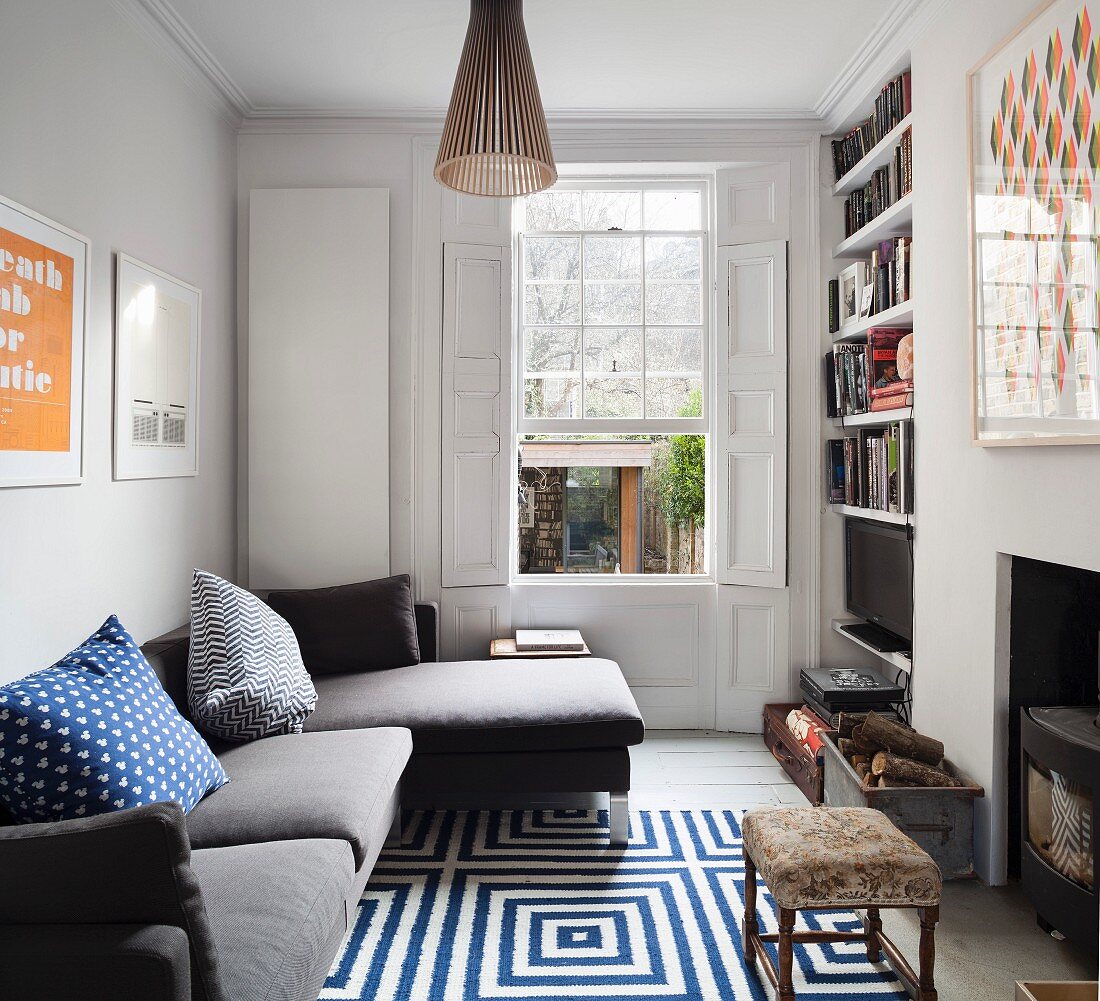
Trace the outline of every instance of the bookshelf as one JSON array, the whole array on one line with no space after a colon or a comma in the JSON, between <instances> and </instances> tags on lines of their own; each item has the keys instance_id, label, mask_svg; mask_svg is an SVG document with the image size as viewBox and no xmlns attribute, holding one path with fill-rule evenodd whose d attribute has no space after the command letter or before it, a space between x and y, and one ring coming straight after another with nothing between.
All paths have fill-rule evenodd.
<instances>
[{"instance_id":1,"label":"bookshelf","mask_svg":"<svg viewBox=\"0 0 1100 1001\"><path fill-rule=\"evenodd\" d=\"M912 406L890 410L849 415L832 419L837 428L852 428L880 426L912 418Z\"/></svg>"},{"instance_id":2,"label":"bookshelf","mask_svg":"<svg viewBox=\"0 0 1100 1001\"><path fill-rule=\"evenodd\" d=\"M912 115L907 115L874 146L857 165L850 170L834 185L833 194L837 196L848 195L866 184L875 170L887 165L891 162L895 148L906 130L911 127Z\"/></svg>"},{"instance_id":3,"label":"bookshelf","mask_svg":"<svg viewBox=\"0 0 1100 1001\"><path fill-rule=\"evenodd\" d=\"M849 343L865 341L868 330L874 327L898 327L913 328L913 299L905 301L871 316L845 324L833 336L833 343Z\"/></svg>"},{"instance_id":4,"label":"bookshelf","mask_svg":"<svg viewBox=\"0 0 1100 1001\"><path fill-rule=\"evenodd\" d=\"M832 255L834 259L846 258L859 259L866 257L883 241L899 236L912 236L913 203L914 197L911 192L900 199L856 232L836 245Z\"/></svg>"},{"instance_id":5,"label":"bookshelf","mask_svg":"<svg viewBox=\"0 0 1100 1001\"><path fill-rule=\"evenodd\" d=\"M868 262L866 282L875 285L875 302L884 303L909 295L868 317L847 322L830 334L831 346L841 353L827 360L826 376L835 369L836 388L829 387L828 400L841 411L867 406L868 391L890 362L893 340L886 330L912 331L915 326L915 307L909 270L916 194L910 167L913 123L906 70L896 69L867 99L864 110L874 121L857 123L834 138L834 164L825 159L825 170L833 170L838 159L849 168L831 186L832 197L845 204L842 219L863 219L876 209L880 212L849 236L843 237L844 223L840 221L840 240L830 240L827 228L823 245L831 250L836 279L854 261ZM913 407L833 417L825 437L831 440L858 438L859 445L845 444L842 472L860 486L853 491L850 483L848 497L902 508L913 505L912 482L903 473L913 456L913 423ZM826 531L842 531L843 518L856 518L892 526L915 526L915 513L831 502L836 484L830 485L840 445L826 447L825 508L837 516ZM856 618L831 619L832 631L881 660L888 674L913 669L909 655L882 652L842 629ZM862 150L878 133L882 136L853 164L850 143ZM858 346L867 344L870 331L883 329L864 354ZM884 133L880 123L894 121Z\"/></svg>"}]
</instances>

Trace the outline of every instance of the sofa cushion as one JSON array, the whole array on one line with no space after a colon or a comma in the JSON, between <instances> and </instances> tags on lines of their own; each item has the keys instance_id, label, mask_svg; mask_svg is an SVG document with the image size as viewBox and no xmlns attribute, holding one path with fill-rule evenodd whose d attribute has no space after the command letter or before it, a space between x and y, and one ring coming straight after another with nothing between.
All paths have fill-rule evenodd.
<instances>
[{"instance_id":1,"label":"sofa cushion","mask_svg":"<svg viewBox=\"0 0 1100 1001\"><path fill-rule=\"evenodd\" d=\"M192 846L202 848L308 838L340 839L351 844L357 869L373 861L385 840L392 815L392 797L411 752L410 732L397 727L281 736L228 748L220 753L222 761L234 776L234 781L202 803L187 818Z\"/></svg>"},{"instance_id":2,"label":"sofa cushion","mask_svg":"<svg viewBox=\"0 0 1100 1001\"><path fill-rule=\"evenodd\" d=\"M354 861L347 842L309 839L194 851L191 864L200 886L220 960L219 972L228 997L236 1001L315 1001L347 928L345 901L354 881Z\"/></svg>"},{"instance_id":3,"label":"sofa cushion","mask_svg":"<svg viewBox=\"0 0 1100 1001\"><path fill-rule=\"evenodd\" d=\"M94 815L156 802L175 801L187 812L209 791L227 783L229 778L201 735L179 713L136 643L113 615L90 638L52 666L0 687L0 800L17 822L61 820Z\"/></svg>"},{"instance_id":4,"label":"sofa cushion","mask_svg":"<svg viewBox=\"0 0 1100 1001\"><path fill-rule=\"evenodd\" d=\"M421 659L410 577L405 574L376 580L319 589L274 591L267 595L267 603L291 625L297 637L305 666L311 675L398 668L418 663Z\"/></svg>"},{"instance_id":5,"label":"sofa cushion","mask_svg":"<svg viewBox=\"0 0 1100 1001\"><path fill-rule=\"evenodd\" d=\"M335 675L316 678L319 707L306 723L306 731L339 730L351 727L402 726L412 731L415 753L529 751L630 746L641 742L645 731L639 710L617 664L606 659L568 659L423 663L394 672Z\"/></svg>"},{"instance_id":6,"label":"sofa cushion","mask_svg":"<svg viewBox=\"0 0 1100 1001\"><path fill-rule=\"evenodd\" d=\"M189 655L188 687L191 712L201 728L227 741L246 741L274 735L300 732L303 720L313 711L317 695L303 664L293 629L259 598L213 574L196 569L191 592L192 634Z\"/></svg>"}]
</instances>

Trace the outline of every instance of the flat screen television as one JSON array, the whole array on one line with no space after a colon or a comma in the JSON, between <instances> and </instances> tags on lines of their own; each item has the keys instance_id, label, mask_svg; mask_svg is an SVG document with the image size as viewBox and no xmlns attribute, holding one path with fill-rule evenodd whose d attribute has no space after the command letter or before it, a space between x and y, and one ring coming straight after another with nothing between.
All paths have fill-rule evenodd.
<instances>
[{"instance_id":1,"label":"flat screen television","mask_svg":"<svg viewBox=\"0 0 1100 1001\"><path fill-rule=\"evenodd\" d=\"M846 606L848 611L908 641L912 642L912 563L910 545L906 527L874 523L846 518Z\"/></svg>"}]
</instances>

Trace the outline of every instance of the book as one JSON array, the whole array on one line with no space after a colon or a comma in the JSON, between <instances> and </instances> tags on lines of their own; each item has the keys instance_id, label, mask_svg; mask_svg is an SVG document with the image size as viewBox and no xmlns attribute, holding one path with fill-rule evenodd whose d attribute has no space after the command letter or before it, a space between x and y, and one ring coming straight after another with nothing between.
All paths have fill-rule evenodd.
<instances>
[{"instance_id":1,"label":"book","mask_svg":"<svg viewBox=\"0 0 1100 1001\"><path fill-rule=\"evenodd\" d=\"M830 503L838 503L842 504L846 502L845 471L844 439L832 439L827 442L827 457L826 461L827 481L827 494Z\"/></svg>"},{"instance_id":2,"label":"book","mask_svg":"<svg viewBox=\"0 0 1100 1001\"><path fill-rule=\"evenodd\" d=\"M853 436L829 441L827 445L827 492L830 503L842 503L848 506L903 514L912 513L914 504L913 487L913 437L911 420L903 420L878 428L862 428Z\"/></svg>"},{"instance_id":3,"label":"book","mask_svg":"<svg viewBox=\"0 0 1100 1001\"><path fill-rule=\"evenodd\" d=\"M870 397L893 396L912 388L912 381L901 379L898 371L897 358L897 347L902 338L911 333L908 329L876 328L868 330L869 369L871 382Z\"/></svg>"},{"instance_id":4,"label":"book","mask_svg":"<svg viewBox=\"0 0 1100 1001\"><path fill-rule=\"evenodd\" d=\"M550 651L573 652L584 650L585 646L581 633L577 630L527 630L521 629L516 631L516 650L527 652Z\"/></svg>"},{"instance_id":5,"label":"book","mask_svg":"<svg viewBox=\"0 0 1100 1001\"><path fill-rule=\"evenodd\" d=\"M831 279L828 283L828 333L836 333L840 328L839 310L840 306L839 279Z\"/></svg>"},{"instance_id":6,"label":"book","mask_svg":"<svg viewBox=\"0 0 1100 1001\"><path fill-rule=\"evenodd\" d=\"M878 396L871 399L870 412L880 412L913 406L913 392L910 390L887 396Z\"/></svg>"}]
</instances>

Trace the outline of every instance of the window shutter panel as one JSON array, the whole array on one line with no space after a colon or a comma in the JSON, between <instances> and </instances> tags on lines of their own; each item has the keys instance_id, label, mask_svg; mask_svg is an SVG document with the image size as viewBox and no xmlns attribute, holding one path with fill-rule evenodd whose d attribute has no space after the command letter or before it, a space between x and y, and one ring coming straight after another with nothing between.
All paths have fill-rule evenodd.
<instances>
[{"instance_id":1,"label":"window shutter panel","mask_svg":"<svg viewBox=\"0 0 1100 1001\"><path fill-rule=\"evenodd\" d=\"M779 588L786 587L787 551L787 312L786 241L773 241L718 249L717 377L717 427L716 442L718 481L717 582Z\"/></svg>"},{"instance_id":2,"label":"window shutter panel","mask_svg":"<svg viewBox=\"0 0 1100 1001\"><path fill-rule=\"evenodd\" d=\"M448 587L508 584L508 568L510 503L507 437L511 432L511 397L510 334L511 256L509 247L448 243L444 244L442 414L442 585Z\"/></svg>"},{"instance_id":3,"label":"window shutter panel","mask_svg":"<svg viewBox=\"0 0 1100 1001\"><path fill-rule=\"evenodd\" d=\"M778 239L788 240L790 231L790 165L786 162L718 170L716 176L716 242L719 246L752 243Z\"/></svg>"}]
</instances>

